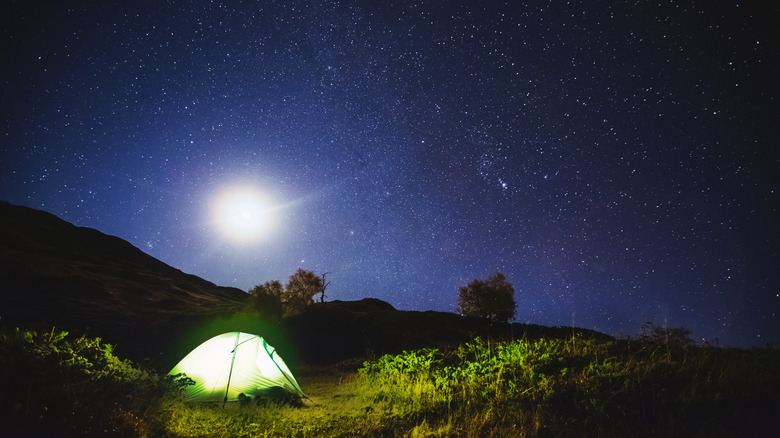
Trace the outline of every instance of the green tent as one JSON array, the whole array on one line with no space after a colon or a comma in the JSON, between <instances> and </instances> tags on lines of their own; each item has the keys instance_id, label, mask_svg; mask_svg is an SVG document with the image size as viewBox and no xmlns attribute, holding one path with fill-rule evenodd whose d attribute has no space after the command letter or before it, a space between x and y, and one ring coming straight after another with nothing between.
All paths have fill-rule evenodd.
<instances>
[{"instance_id":1,"label":"green tent","mask_svg":"<svg viewBox=\"0 0 780 438\"><path fill-rule=\"evenodd\" d=\"M239 332L229 332L214 337L206 341L189 353L170 371L170 375L184 374L195 381L194 385L188 386L185 391L185 400L192 401L224 402L238 400L240 394L253 397L262 395L269 388L280 387L294 394L304 395L289 369L273 347L258 335Z\"/></svg>"}]
</instances>

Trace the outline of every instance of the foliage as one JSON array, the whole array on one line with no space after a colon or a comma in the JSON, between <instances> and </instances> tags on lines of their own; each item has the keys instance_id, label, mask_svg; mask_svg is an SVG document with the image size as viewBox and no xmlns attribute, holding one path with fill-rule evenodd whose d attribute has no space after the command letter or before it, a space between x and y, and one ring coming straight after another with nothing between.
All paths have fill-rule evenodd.
<instances>
[{"instance_id":1,"label":"foliage","mask_svg":"<svg viewBox=\"0 0 780 438\"><path fill-rule=\"evenodd\" d=\"M516 306L513 287L502 273L496 273L484 281L475 279L466 286L459 289L458 300L458 312L465 316L474 316L487 318L494 322L506 322L515 316Z\"/></svg>"},{"instance_id":2,"label":"foliage","mask_svg":"<svg viewBox=\"0 0 780 438\"><path fill-rule=\"evenodd\" d=\"M745 350L697 347L683 343L662 343L647 339L607 341L578 337L496 342L478 338L452 349L424 349L383 356L365 362L357 374L323 370L295 373L309 397L301 408L276 403L216 405L185 403L176 395L188 378L169 379L140 369L114 355L111 346L90 338L69 339L64 332L39 333L20 329L0 331L0 362L6 378L0 385L0 417L6 433L29 436L63 436L86 435L185 437L450 436L525 436L530 437L631 436L772 436L779 425L776 413L780 408L780 350L764 349Z\"/></svg>"},{"instance_id":3,"label":"foliage","mask_svg":"<svg viewBox=\"0 0 780 438\"><path fill-rule=\"evenodd\" d=\"M320 302L325 300L325 290L330 283L326 278L327 272L318 277L314 272L299 268L290 278L287 284L283 287L279 281L269 281L261 285L257 285L249 291L249 296L246 302L246 311L258 313L264 318L271 321L278 322L284 316L289 316L302 313L308 306L314 303L314 296L321 293Z\"/></svg>"},{"instance_id":4,"label":"foliage","mask_svg":"<svg viewBox=\"0 0 780 438\"><path fill-rule=\"evenodd\" d=\"M640 339L647 342L669 345L690 346L696 344L691 338L691 331L684 327L677 327L659 326L649 322L647 322L642 325L642 332L640 335Z\"/></svg>"},{"instance_id":5,"label":"foliage","mask_svg":"<svg viewBox=\"0 0 780 438\"><path fill-rule=\"evenodd\" d=\"M543 339L533 342L522 340L504 343L492 343L478 339L453 351L424 350L386 356L367 362L360 371L361 379L381 392L376 399L392 407L392 412L410 423L444 435L478 436L510 434L520 436L716 436L759 435L778 425L774 414L780 406L777 392L780 388L780 350L734 350L651 343L640 341L596 341L574 337L570 339Z\"/></svg>"},{"instance_id":6,"label":"foliage","mask_svg":"<svg viewBox=\"0 0 780 438\"><path fill-rule=\"evenodd\" d=\"M111 345L101 342L100 338L80 338L69 340L65 331L44 333L28 330L1 328L0 333L0 369L4 370L0 390L2 394L0 409L4 426L21 434L46 434L50 429L60 435L88 435L141 436L152 433L163 426L161 412L165 412L164 397L177 395L181 383L135 367L128 361L116 358ZM157 412L151 417L149 412Z\"/></svg>"},{"instance_id":7,"label":"foliage","mask_svg":"<svg viewBox=\"0 0 780 438\"><path fill-rule=\"evenodd\" d=\"M285 314L290 315L301 313L310 305L314 303L313 296L319 293L324 293L324 287L322 278L318 276L313 272L299 268L290 278L286 286L282 299L285 309Z\"/></svg>"},{"instance_id":8,"label":"foliage","mask_svg":"<svg viewBox=\"0 0 780 438\"><path fill-rule=\"evenodd\" d=\"M248 304L249 309L259 313L264 317L272 321L278 321L281 317L283 312L282 299L284 293L284 289L282 285L279 281L275 280L266 282L262 285L257 285L249 291Z\"/></svg>"}]
</instances>

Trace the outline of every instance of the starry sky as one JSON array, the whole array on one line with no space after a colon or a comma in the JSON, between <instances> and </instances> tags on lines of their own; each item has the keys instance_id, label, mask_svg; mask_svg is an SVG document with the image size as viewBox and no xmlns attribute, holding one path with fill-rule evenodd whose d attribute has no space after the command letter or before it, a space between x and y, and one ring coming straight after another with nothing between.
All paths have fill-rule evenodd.
<instances>
[{"instance_id":1,"label":"starry sky","mask_svg":"<svg viewBox=\"0 0 780 438\"><path fill-rule=\"evenodd\" d=\"M163 262L221 285L247 289L270 280L285 281L299 267L328 275L330 301L378 297L400 309L455 311L458 287L501 271L516 288L517 322L584 327L615 335L636 335L644 322L691 328L695 340L744 347L780 342L779 170L778 40L771 37L780 17L777 6L715 1L334 1L87 1L53 2L11 0L3 14L0 79L0 194L2 200L49 211L70 222L120 236ZM264 233L243 240L226 234L214 206L239 188L249 188L263 197Z\"/></svg>"}]
</instances>

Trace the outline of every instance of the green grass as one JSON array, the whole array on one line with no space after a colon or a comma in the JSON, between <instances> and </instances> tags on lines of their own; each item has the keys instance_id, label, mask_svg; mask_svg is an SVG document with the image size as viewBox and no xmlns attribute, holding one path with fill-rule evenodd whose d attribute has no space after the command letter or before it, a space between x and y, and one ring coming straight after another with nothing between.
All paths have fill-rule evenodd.
<instances>
[{"instance_id":1,"label":"green grass","mask_svg":"<svg viewBox=\"0 0 780 438\"><path fill-rule=\"evenodd\" d=\"M777 424L773 412L780 412L777 391L780 387L780 353L776 350L736 350L667 345L633 341L595 341L572 339L543 339L533 342L492 343L477 340L447 354L434 350L410 352L369 362L361 371L362 378L383 390L401 415L411 417L414 423L457 435L502 435L514 431L526 436L724 436L769 430L771 424Z\"/></svg>"},{"instance_id":2,"label":"green grass","mask_svg":"<svg viewBox=\"0 0 780 438\"><path fill-rule=\"evenodd\" d=\"M0 334L0 363L7 379L2 384L2 422L21 434L94 435L171 437L474 436L582 437L590 436L760 436L780 428L780 350L708 348L639 340L598 341L579 338L492 342L478 339L450 350L425 349L380 357L366 362L358 371L343 371L336 367L306 368L293 370L308 397L301 408L276 404L257 406L187 404L178 397L180 384L116 358L110 347L93 338L68 339L64 333L3 330Z\"/></svg>"}]
</instances>

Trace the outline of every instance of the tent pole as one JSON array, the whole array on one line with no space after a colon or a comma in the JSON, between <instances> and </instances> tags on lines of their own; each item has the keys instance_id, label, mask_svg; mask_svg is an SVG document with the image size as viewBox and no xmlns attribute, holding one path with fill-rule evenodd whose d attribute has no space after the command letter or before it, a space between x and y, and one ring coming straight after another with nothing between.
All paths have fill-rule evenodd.
<instances>
[{"instance_id":1,"label":"tent pole","mask_svg":"<svg viewBox=\"0 0 780 438\"><path fill-rule=\"evenodd\" d=\"M232 352L232 357L226 389L225 396L223 402L223 410L228 399L228 395L229 387L230 383L237 350L239 343L240 332L237 332L236 340L235 343L234 348Z\"/></svg>"}]
</instances>

